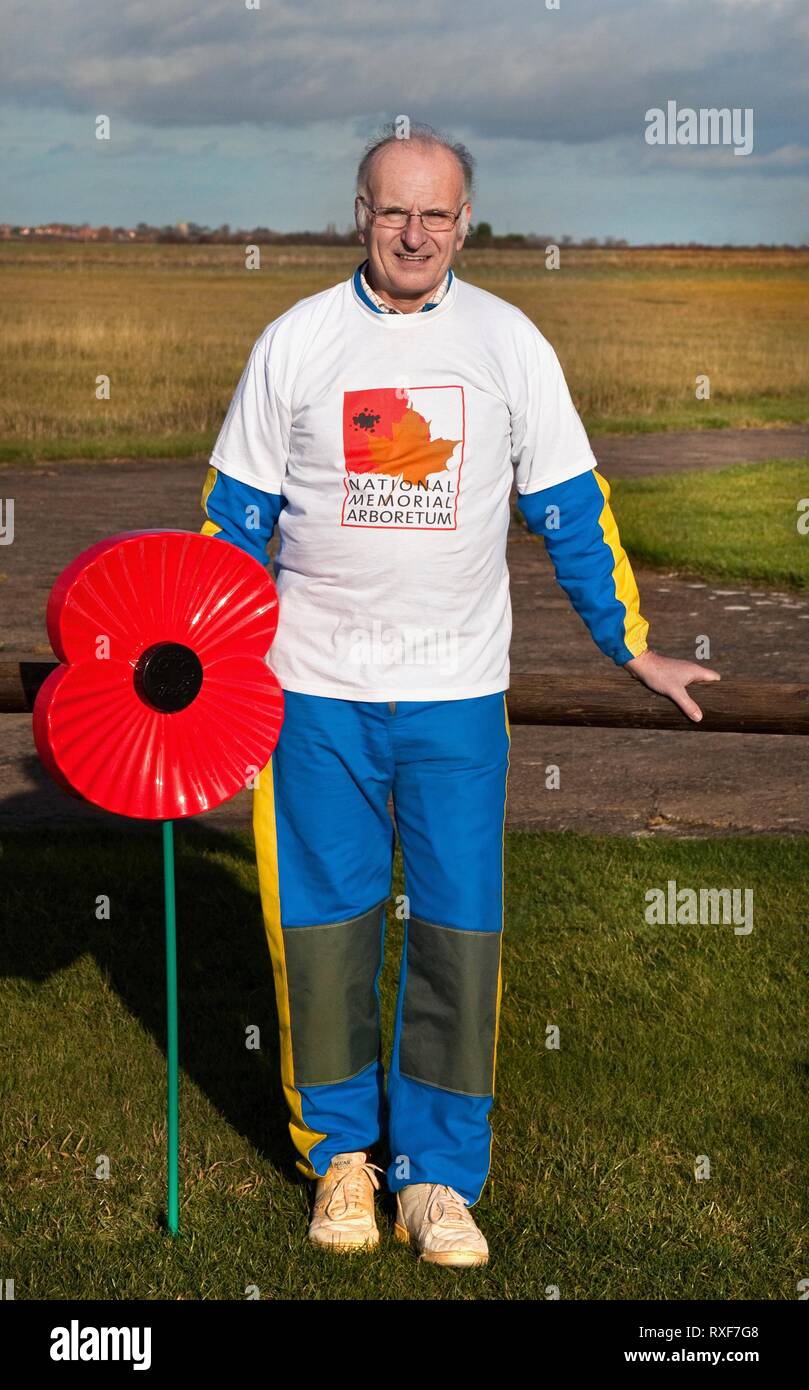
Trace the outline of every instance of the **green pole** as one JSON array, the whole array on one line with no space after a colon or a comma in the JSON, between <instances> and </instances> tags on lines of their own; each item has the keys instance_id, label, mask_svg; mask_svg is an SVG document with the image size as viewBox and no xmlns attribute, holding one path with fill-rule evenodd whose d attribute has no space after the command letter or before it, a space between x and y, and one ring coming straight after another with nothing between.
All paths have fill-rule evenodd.
<instances>
[{"instance_id":1,"label":"green pole","mask_svg":"<svg viewBox=\"0 0 809 1390\"><path fill-rule=\"evenodd\" d=\"M176 1235L178 1231L179 1211L178 1179L179 1165L178 1149L179 1125L177 970L173 822L167 819L163 824L166 956L167 1020L167 1219L170 1234Z\"/></svg>"}]
</instances>

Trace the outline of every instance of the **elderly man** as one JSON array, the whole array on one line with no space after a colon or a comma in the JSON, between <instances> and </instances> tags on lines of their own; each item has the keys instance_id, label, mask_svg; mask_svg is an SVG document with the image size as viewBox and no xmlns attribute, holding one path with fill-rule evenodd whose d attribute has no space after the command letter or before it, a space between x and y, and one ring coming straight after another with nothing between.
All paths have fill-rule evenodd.
<instances>
[{"instance_id":1,"label":"elderly man","mask_svg":"<svg viewBox=\"0 0 809 1390\"><path fill-rule=\"evenodd\" d=\"M280 628L268 658L285 692L285 720L278 745L255 789L254 825L261 898L279 1013L282 1079L299 1170L317 1183L308 1238L338 1251L376 1245L377 1143L388 1140L387 1188L396 1198L394 1234L431 1262L457 1266L486 1263L488 1246L471 1213L488 1176L501 986L504 814L510 740L506 704L511 617L506 551L511 483L529 528L544 537L559 580L604 654L699 719L685 685L717 674L649 650L635 582L609 506L609 497L553 349L529 319L510 304L455 277L450 266L470 226L473 163L467 150L424 126L412 126L404 140L392 129L366 151L357 174L356 222L368 256L349 279L300 301L266 328L255 343L211 456L203 494L204 531L244 547L263 562L277 522ZM381 1056L378 991L394 842L390 797L405 870L404 943L387 1088Z\"/></svg>"}]
</instances>

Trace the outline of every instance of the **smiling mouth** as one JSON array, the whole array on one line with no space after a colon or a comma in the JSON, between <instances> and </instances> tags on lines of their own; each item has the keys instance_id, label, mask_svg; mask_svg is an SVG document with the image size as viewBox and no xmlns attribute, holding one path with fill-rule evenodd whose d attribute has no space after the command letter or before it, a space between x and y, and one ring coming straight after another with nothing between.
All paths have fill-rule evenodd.
<instances>
[{"instance_id":1,"label":"smiling mouth","mask_svg":"<svg viewBox=\"0 0 809 1390\"><path fill-rule=\"evenodd\" d=\"M411 263L425 263L430 257L427 255L413 255L405 253L401 253L397 252L396 255L400 260Z\"/></svg>"}]
</instances>

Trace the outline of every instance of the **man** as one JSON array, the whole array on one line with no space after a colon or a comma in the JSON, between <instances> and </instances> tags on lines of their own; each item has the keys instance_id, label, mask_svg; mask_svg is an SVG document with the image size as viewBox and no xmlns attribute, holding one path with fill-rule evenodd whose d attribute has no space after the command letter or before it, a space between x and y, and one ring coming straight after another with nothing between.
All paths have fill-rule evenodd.
<instances>
[{"instance_id":1,"label":"man","mask_svg":"<svg viewBox=\"0 0 809 1390\"><path fill-rule=\"evenodd\" d=\"M511 615L505 553L512 482L528 525L544 537L560 581L604 653L697 719L702 716L684 686L717 673L650 652L632 573L609 506L609 497L552 347L519 309L453 275L451 264L470 226L473 165L467 150L420 125L404 141L389 132L366 152L358 171L355 219L368 258L347 281L300 301L266 328L254 345L213 451L203 494L204 531L245 547L262 561L277 521L281 542L276 568L281 623L268 659L285 692L285 721L277 748L255 790L254 823L261 898L279 1008L282 1077L300 1171L317 1182L309 1238L338 1251L377 1244L375 1144L388 1137L387 1189L396 1195L395 1235L429 1261L455 1266L486 1263L488 1245L471 1214L488 1176L501 984L504 819L509 740L506 703ZM391 795L405 869L405 938L387 1090L380 1055L378 983L395 836L387 807Z\"/></svg>"}]
</instances>

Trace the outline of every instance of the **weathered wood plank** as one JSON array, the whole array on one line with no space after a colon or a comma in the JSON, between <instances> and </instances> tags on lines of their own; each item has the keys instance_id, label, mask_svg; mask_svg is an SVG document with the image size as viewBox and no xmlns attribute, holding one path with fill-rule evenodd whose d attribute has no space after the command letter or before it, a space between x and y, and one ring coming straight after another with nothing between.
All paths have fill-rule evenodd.
<instances>
[{"instance_id":1,"label":"weathered wood plank","mask_svg":"<svg viewBox=\"0 0 809 1390\"><path fill-rule=\"evenodd\" d=\"M602 675L513 673L507 699L510 722L515 725L554 725L796 735L809 735L809 685L742 680L727 676L718 682L691 685L689 689L705 715L700 723L693 723L670 701L654 694L627 673L606 669ZM0 660L0 713L21 713L32 710L37 690L58 663L47 659L7 660Z\"/></svg>"}]
</instances>

